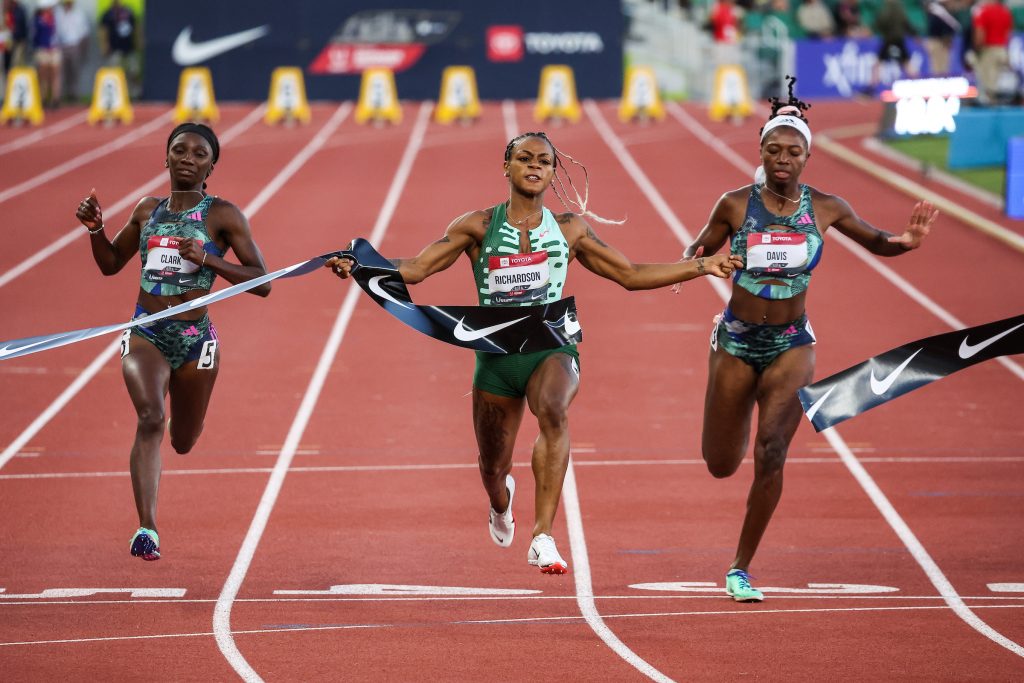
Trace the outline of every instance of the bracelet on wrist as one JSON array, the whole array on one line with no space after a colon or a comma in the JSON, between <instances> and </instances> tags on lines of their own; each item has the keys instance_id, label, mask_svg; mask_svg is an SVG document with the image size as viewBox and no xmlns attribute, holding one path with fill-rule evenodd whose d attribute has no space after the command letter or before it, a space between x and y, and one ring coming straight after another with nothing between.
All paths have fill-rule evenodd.
<instances>
[{"instance_id":1,"label":"bracelet on wrist","mask_svg":"<svg viewBox=\"0 0 1024 683\"><path fill-rule=\"evenodd\" d=\"M698 273L703 276L706 272L704 262L704 257L700 257L696 259L698 267Z\"/></svg>"},{"instance_id":2,"label":"bracelet on wrist","mask_svg":"<svg viewBox=\"0 0 1024 683\"><path fill-rule=\"evenodd\" d=\"M204 251L204 255L200 265L200 267L204 267L205 266L205 262L208 254L209 253Z\"/></svg>"},{"instance_id":3,"label":"bracelet on wrist","mask_svg":"<svg viewBox=\"0 0 1024 683\"><path fill-rule=\"evenodd\" d=\"M94 230L91 230L87 228L87 232L91 235L95 235L100 233L104 231L105 227L104 224L101 223L99 227Z\"/></svg>"}]
</instances>

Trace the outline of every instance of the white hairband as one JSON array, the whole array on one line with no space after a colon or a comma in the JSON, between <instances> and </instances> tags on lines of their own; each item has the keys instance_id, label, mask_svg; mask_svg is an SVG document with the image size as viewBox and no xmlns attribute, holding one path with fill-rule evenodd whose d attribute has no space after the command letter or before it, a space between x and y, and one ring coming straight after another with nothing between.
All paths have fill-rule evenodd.
<instances>
[{"instance_id":1,"label":"white hairband","mask_svg":"<svg viewBox=\"0 0 1024 683\"><path fill-rule=\"evenodd\" d=\"M762 143L768 134L773 130L781 126L788 126L794 128L803 135L807 143L808 151L810 150L812 137L810 129L806 122L801 119L794 116L787 115L783 115L770 119L764 126L760 139Z\"/></svg>"}]
</instances>

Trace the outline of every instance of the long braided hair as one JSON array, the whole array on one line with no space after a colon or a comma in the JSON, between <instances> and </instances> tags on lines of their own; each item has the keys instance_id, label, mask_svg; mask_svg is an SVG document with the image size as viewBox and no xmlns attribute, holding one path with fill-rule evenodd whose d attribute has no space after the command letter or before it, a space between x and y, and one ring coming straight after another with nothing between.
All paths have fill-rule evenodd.
<instances>
[{"instance_id":1,"label":"long braided hair","mask_svg":"<svg viewBox=\"0 0 1024 683\"><path fill-rule=\"evenodd\" d=\"M552 148L554 155L553 163L555 172L552 182L552 190L563 206L568 211L592 218L599 222L609 224L623 224L624 220L618 221L604 218L594 213L588 209L589 188L589 178L586 166L570 155L558 149L544 131L522 133L512 138L507 145L504 154L504 161L510 162L514 148L524 140L531 137L536 137L545 141ZM564 161L581 168L584 178L584 185L582 197ZM567 188L571 189L575 198L570 197Z\"/></svg>"}]
</instances>

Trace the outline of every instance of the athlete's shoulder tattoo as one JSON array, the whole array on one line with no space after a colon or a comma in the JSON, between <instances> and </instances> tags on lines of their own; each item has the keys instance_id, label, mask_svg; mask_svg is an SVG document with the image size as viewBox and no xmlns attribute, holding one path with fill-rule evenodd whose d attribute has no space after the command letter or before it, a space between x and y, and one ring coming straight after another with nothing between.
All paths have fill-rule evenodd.
<instances>
[{"instance_id":1,"label":"athlete's shoulder tattoo","mask_svg":"<svg viewBox=\"0 0 1024 683\"><path fill-rule=\"evenodd\" d=\"M586 229L586 236L594 241L603 247L607 247L608 245L600 239L589 225L588 225Z\"/></svg>"}]
</instances>

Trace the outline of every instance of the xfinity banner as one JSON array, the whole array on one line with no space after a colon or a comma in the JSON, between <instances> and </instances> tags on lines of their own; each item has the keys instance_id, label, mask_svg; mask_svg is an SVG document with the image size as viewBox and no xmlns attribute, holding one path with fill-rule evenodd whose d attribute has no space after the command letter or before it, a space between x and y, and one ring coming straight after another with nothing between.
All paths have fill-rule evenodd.
<instances>
[{"instance_id":1,"label":"xfinity banner","mask_svg":"<svg viewBox=\"0 0 1024 683\"><path fill-rule=\"evenodd\" d=\"M211 69L216 97L222 100L265 100L274 67L297 66L303 70L309 99L357 99L361 72L368 67L386 67L394 70L399 97L411 99L437 99L443 68L452 65L471 65L475 70L481 99L530 98L537 96L541 68L548 64L567 64L574 69L580 97L619 97L622 86L622 37L625 27L620 0L560 0L554 3L529 0L497 4L472 0L424 0L393 6L370 0L342 0L334 2L299 0L283 4L275 0L182 0L172 3L149 3L145 19L145 99L175 100L182 68L203 65Z\"/></svg>"},{"instance_id":2,"label":"xfinity banner","mask_svg":"<svg viewBox=\"0 0 1024 683\"><path fill-rule=\"evenodd\" d=\"M974 82L974 75L964 71L961 59L960 37L956 37L951 52L950 72L946 74L932 74L925 50L919 40L907 39L907 45L910 51L909 74L904 72L894 63L882 63L879 68L878 83L873 83L873 72L878 65L879 38L824 40L795 40L796 75L799 79L799 95L806 99L824 99L849 98L858 94L876 95L889 88L898 79L967 75ZM1024 75L1024 34L1013 34L1008 47L1011 68L1020 76Z\"/></svg>"}]
</instances>

